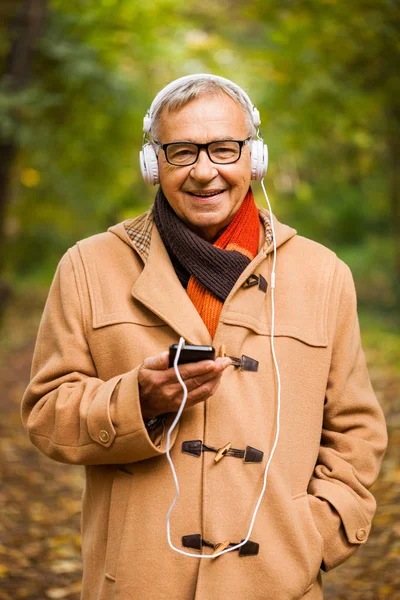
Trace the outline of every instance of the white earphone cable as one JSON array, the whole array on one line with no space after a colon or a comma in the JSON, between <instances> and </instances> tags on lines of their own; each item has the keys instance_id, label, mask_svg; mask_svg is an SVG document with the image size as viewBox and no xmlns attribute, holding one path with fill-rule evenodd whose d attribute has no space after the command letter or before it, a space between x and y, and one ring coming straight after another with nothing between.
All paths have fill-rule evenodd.
<instances>
[{"instance_id":1,"label":"white earphone cable","mask_svg":"<svg viewBox=\"0 0 400 600\"><path fill-rule=\"evenodd\" d=\"M183 390L183 399L178 412L168 432L166 441L167 447L166 455L169 462L175 485L176 491L176 495L168 511L166 519L168 544L175 551L186 556L198 558L209 558L213 559L221 555L239 548L248 542L252 531L257 513L266 489L267 479L269 468L278 442L280 430L281 392L281 382L279 368L274 345L275 315L275 299L274 295L275 289L276 247L276 239L271 206L265 189L263 177L261 184L269 209L273 241L273 262L270 285L271 291L271 348L277 379L277 400L276 423L276 431L273 446L265 468L264 475L263 486L255 507L246 538L242 542L214 554L204 554L200 555L184 551L174 546L171 541L170 532L170 518L173 509L179 498L179 485L175 469L170 454L170 448L171 434L179 420L184 409L187 399L188 391L179 371L178 364L181 351L185 341L181 336L174 361L174 369L179 382Z\"/></svg>"}]
</instances>

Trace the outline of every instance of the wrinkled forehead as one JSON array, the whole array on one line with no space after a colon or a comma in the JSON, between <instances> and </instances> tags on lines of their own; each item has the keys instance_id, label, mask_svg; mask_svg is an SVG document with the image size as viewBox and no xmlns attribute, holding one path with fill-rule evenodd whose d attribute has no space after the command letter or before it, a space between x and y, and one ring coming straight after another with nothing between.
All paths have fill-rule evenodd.
<instances>
[{"instance_id":1,"label":"wrinkled forehead","mask_svg":"<svg viewBox=\"0 0 400 600\"><path fill-rule=\"evenodd\" d=\"M229 96L221 91L213 94L203 94L177 108L166 107L161 111L159 119L159 135L161 143L168 143L174 141L194 141L202 143L214 140L229 139L245 139L248 134L248 127L245 110Z\"/></svg>"}]
</instances>

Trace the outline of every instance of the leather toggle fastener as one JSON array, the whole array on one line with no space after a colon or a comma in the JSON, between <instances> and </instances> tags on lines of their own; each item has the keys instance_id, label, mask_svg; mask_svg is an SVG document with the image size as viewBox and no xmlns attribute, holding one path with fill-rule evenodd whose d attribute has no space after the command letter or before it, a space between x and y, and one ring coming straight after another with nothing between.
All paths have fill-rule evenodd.
<instances>
[{"instance_id":1,"label":"leather toggle fastener","mask_svg":"<svg viewBox=\"0 0 400 600\"><path fill-rule=\"evenodd\" d=\"M227 355L225 350L225 346L223 343L220 347L218 354L218 357L226 357L226 356L232 360L232 363L235 368L239 368L243 371L248 371L257 372L259 363L254 359L245 355L240 358L235 357Z\"/></svg>"},{"instance_id":2,"label":"leather toggle fastener","mask_svg":"<svg viewBox=\"0 0 400 600\"><path fill-rule=\"evenodd\" d=\"M236 357L230 356L229 357L232 361L234 367L240 368L241 371L246 371L257 372L259 363L254 359L245 355L242 355L241 359Z\"/></svg>"},{"instance_id":3,"label":"leather toggle fastener","mask_svg":"<svg viewBox=\"0 0 400 600\"><path fill-rule=\"evenodd\" d=\"M261 274L257 275L255 274L251 274L246 280L242 287L246 289L258 285L258 289L264 293L266 293L267 292L268 284L266 280Z\"/></svg>"},{"instance_id":4,"label":"leather toggle fastener","mask_svg":"<svg viewBox=\"0 0 400 600\"><path fill-rule=\"evenodd\" d=\"M199 458L203 452L213 452L217 453L221 452L222 456L227 456L239 458L243 458L245 463L261 463L263 460L263 451L257 449L251 446L247 445L244 450L232 448L230 443L220 448L213 447L202 443L202 440L191 440L182 442L182 452Z\"/></svg>"},{"instance_id":5,"label":"leather toggle fastener","mask_svg":"<svg viewBox=\"0 0 400 600\"><path fill-rule=\"evenodd\" d=\"M198 550L202 550L203 546L209 547L213 549L213 555L229 547L236 546L238 542L230 542L229 540L215 544L202 538L200 534L192 534L190 535L182 536L182 546L185 547ZM237 549L240 557L245 556L256 556L259 552L259 543L248 540L244 545Z\"/></svg>"}]
</instances>

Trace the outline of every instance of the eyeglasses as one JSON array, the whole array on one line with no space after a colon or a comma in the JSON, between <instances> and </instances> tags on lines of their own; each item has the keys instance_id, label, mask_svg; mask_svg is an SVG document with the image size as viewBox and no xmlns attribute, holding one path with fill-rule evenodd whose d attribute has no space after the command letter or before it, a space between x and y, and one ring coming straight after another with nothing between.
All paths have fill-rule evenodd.
<instances>
[{"instance_id":1,"label":"eyeglasses","mask_svg":"<svg viewBox=\"0 0 400 600\"><path fill-rule=\"evenodd\" d=\"M194 164L197 160L201 149L205 149L211 162L218 164L229 164L237 162L241 158L242 147L250 141L251 136L243 140L225 140L215 141L203 144L199 144L190 142L175 142L164 144L156 143L156 145L164 151L167 162L174 166L188 166Z\"/></svg>"}]
</instances>

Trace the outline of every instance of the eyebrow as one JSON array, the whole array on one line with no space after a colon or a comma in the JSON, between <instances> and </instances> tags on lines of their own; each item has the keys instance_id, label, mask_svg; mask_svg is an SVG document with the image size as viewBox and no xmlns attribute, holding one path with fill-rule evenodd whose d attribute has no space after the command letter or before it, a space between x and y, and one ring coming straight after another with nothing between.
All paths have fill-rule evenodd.
<instances>
[{"instance_id":1,"label":"eyebrow","mask_svg":"<svg viewBox=\"0 0 400 600\"><path fill-rule=\"evenodd\" d=\"M218 137L207 142L207 143L211 143L219 141L227 141L234 140L238 139L232 136L226 136L224 137ZM187 139L185 140L175 140L171 142L167 142L170 143L191 143L195 144L200 143L192 139Z\"/></svg>"}]
</instances>

